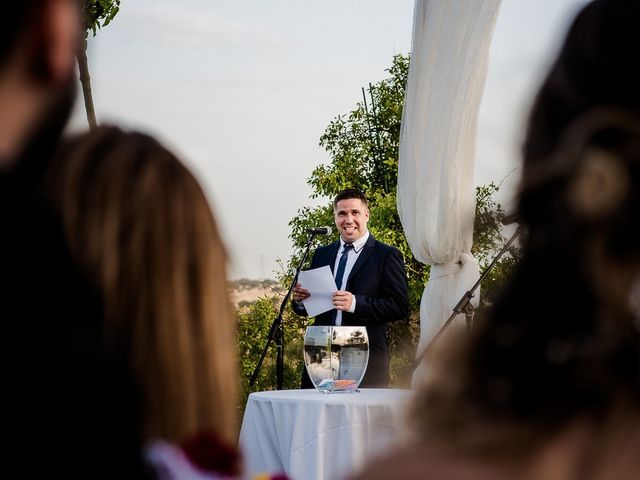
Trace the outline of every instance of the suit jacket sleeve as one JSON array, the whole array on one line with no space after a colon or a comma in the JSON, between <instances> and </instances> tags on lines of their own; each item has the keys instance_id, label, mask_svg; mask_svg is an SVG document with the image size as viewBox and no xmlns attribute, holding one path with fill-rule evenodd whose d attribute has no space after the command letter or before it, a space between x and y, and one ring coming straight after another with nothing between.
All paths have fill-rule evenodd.
<instances>
[{"instance_id":1,"label":"suit jacket sleeve","mask_svg":"<svg viewBox=\"0 0 640 480\"><path fill-rule=\"evenodd\" d=\"M405 266L401 252L394 248L386 258L381 279L379 293L374 296L356 294L356 307L353 314L354 318L364 318L373 323L383 323L405 319L409 314L408 286Z\"/></svg>"},{"instance_id":2,"label":"suit jacket sleeve","mask_svg":"<svg viewBox=\"0 0 640 480\"><path fill-rule=\"evenodd\" d=\"M308 316L306 309L302 303L302 301L299 305L298 303L292 300L291 303L292 309L294 313L300 316L304 316L304 317Z\"/></svg>"}]
</instances>

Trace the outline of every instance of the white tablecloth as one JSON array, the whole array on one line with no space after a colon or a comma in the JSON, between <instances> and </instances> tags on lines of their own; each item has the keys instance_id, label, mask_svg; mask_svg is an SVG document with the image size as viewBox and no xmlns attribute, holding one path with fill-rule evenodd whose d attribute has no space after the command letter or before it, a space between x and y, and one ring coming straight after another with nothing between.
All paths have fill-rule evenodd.
<instances>
[{"instance_id":1,"label":"white tablecloth","mask_svg":"<svg viewBox=\"0 0 640 480\"><path fill-rule=\"evenodd\" d=\"M290 390L252 393L249 397L241 429L240 444L248 473L252 475L263 472L272 473L284 472L293 480L340 479L362 465L366 458L384 450L402 438L405 405L411 394L410 390L384 389L362 389L356 393L323 394L313 390Z\"/></svg>"}]
</instances>

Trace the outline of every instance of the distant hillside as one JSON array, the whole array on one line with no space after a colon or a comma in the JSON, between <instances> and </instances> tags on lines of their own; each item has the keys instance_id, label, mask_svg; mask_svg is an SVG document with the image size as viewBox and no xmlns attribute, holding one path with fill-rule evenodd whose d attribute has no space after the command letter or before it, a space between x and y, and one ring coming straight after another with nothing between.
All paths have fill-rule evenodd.
<instances>
[{"instance_id":1,"label":"distant hillside","mask_svg":"<svg viewBox=\"0 0 640 480\"><path fill-rule=\"evenodd\" d=\"M270 279L243 279L245 278L228 282L228 287L232 303L237 307L247 306L254 302L259 298L268 295L282 293L282 286L276 280Z\"/></svg>"}]
</instances>

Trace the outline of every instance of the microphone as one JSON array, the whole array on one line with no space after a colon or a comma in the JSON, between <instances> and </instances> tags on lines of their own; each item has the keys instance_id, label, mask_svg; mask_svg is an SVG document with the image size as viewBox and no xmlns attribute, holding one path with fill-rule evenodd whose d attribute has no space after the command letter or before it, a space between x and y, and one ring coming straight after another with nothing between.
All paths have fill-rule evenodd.
<instances>
[{"instance_id":1,"label":"microphone","mask_svg":"<svg viewBox=\"0 0 640 480\"><path fill-rule=\"evenodd\" d=\"M316 227L308 228L306 229L307 233L314 235L318 235L329 236L331 235L332 231L331 227L325 226L323 227Z\"/></svg>"},{"instance_id":2,"label":"microphone","mask_svg":"<svg viewBox=\"0 0 640 480\"><path fill-rule=\"evenodd\" d=\"M502 225L506 226L514 223L518 223L520 220L520 214L517 212L507 215L505 215L501 221Z\"/></svg>"}]
</instances>

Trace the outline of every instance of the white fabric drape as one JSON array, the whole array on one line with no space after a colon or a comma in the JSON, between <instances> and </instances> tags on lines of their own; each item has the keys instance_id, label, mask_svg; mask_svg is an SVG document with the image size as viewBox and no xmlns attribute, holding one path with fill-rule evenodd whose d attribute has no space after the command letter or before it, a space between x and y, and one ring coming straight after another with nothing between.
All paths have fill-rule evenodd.
<instances>
[{"instance_id":1,"label":"white fabric drape","mask_svg":"<svg viewBox=\"0 0 640 480\"><path fill-rule=\"evenodd\" d=\"M430 278L421 301L421 323L420 352L450 315L455 304L479 277L477 262L471 255L474 213L473 171L478 110L486 76L489 48L501 0L415 0L411 61L403 114L400 146L397 200L399 213L410 248L418 261L432 265ZM456 322L464 322L464 316L460 315ZM414 380L421 374L417 370Z\"/></svg>"}]
</instances>

